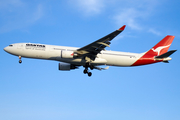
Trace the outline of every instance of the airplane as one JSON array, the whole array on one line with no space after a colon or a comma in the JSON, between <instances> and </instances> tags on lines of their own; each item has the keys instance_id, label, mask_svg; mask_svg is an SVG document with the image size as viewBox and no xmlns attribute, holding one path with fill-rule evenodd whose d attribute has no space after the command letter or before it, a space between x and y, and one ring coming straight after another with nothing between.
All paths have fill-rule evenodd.
<instances>
[{"instance_id":1,"label":"airplane","mask_svg":"<svg viewBox=\"0 0 180 120\"><path fill-rule=\"evenodd\" d=\"M92 74L89 69L105 70L109 68L109 66L138 66L150 64L159 62L163 62L168 63L168 61L172 59L169 56L175 52L177 50L173 50L169 51L168 50L175 36L168 35L165 37L158 43L153 47L147 51L139 54L137 53L122 52L105 50L106 47L110 47L111 41L114 38L125 29L126 25L125 25L120 28L100 39L85 46L80 48L74 47L60 46L50 45L31 43L19 43L11 44L3 49L12 55L19 56L19 63L22 63L21 57L30 58L40 59L51 60L59 61L60 62L58 66L59 70L68 71L79 68L81 66L85 67L83 73L88 75L90 77ZM108 67L104 68L98 67L102 65L106 65Z\"/></svg>"}]
</instances>

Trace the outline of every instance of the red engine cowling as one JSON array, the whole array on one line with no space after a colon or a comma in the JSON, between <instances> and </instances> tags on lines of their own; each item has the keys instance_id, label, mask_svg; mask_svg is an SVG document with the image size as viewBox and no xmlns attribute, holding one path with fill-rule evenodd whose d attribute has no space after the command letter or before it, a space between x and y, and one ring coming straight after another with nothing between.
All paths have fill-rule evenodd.
<instances>
[{"instance_id":1,"label":"red engine cowling","mask_svg":"<svg viewBox=\"0 0 180 120\"><path fill-rule=\"evenodd\" d=\"M71 69L75 69L78 68L74 65L67 63L59 63L59 70L68 71L70 71Z\"/></svg>"}]
</instances>

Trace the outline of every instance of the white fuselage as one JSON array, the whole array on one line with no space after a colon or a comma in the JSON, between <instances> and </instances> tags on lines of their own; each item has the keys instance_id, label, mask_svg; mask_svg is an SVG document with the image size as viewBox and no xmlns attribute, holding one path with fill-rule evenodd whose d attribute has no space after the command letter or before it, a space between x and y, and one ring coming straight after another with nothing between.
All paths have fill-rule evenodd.
<instances>
[{"instance_id":1,"label":"white fuselage","mask_svg":"<svg viewBox=\"0 0 180 120\"><path fill-rule=\"evenodd\" d=\"M3 49L6 51L11 54L18 56L22 56L23 57L40 59L53 60L69 63L77 65L83 65L87 62L84 59L80 58L69 58L65 56L67 55L62 53L66 53L68 54L77 50L79 48L73 47L58 46L50 45L37 44L29 43L15 43L17 44L13 44ZM96 65L102 65L121 66L130 66L134 63L141 57L145 54L143 53L139 54L135 53L119 52L113 51L105 51L103 50L98 54L94 61L91 62L91 64Z\"/></svg>"}]
</instances>

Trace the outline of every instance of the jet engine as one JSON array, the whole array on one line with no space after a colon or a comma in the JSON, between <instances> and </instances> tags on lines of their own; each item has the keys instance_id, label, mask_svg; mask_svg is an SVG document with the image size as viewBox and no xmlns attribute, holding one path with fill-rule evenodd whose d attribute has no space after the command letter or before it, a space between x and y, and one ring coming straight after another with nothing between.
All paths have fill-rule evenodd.
<instances>
[{"instance_id":1,"label":"jet engine","mask_svg":"<svg viewBox=\"0 0 180 120\"><path fill-rule=\"evenodd\" d=\"M59 63L59 70L68 71L70 71L71 69L75 69L78 68L74 65L67 63Z\"/></svg>"},{"instance_id":2,"label":"jet engine","mask_svg":"<svg viewBox=\"0 0 180 120\"><path fill-rule=\"evenodd\" d=\"M73 58L74 56L74 52L73 51L69 51L63 50L61 53L61 58Z\"/></svg>"}]
</instances>

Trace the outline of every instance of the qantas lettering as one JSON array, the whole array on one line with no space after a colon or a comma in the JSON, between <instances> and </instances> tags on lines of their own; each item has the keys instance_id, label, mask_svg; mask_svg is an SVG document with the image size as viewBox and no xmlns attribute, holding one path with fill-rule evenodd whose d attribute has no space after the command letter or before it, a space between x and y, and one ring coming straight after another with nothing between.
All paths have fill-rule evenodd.
<instances>
[{"instance_id":1,"label":"qantas lettering","mask_svg":"<svg viewBox=\"0 0 180 120\"><path fill-rule=\"evenodd\" d=\"M45 45L35 44L26 44L26 49L31 50L38 50L45 51L45 47L47 47Z\"/></svg>"},{"instance_id":2,"label":"qantas lettering","mask_svg":"<svg viewBox=\"0 0 180 120\"><path fill-rule=\"evenodd\" d=\"M33 44L26 44L26 46L31 47L40 47L45 48L45 45Z\"/></svg>"}]
</instances>

